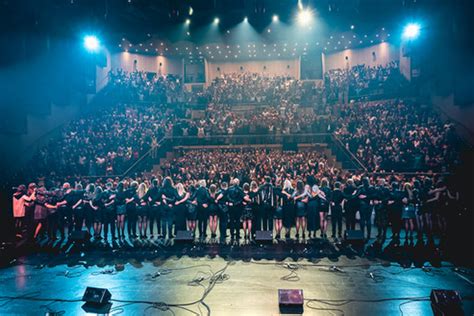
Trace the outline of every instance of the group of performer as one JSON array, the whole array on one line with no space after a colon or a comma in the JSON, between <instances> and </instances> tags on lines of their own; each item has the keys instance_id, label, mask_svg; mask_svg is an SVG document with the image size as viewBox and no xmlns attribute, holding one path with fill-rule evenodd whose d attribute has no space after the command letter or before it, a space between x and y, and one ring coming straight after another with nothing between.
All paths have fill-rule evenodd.
<instances>
[{"instance_id":1,"label":"group of performer","mask_svg":"<svg viewBox=\"0 0 474 316\"><path fill-rule=\"evenodd\" d=\"M276 239L291 238L292 227L297 229L294 238L316 238L319 230L319 238L328 238L328 221L330 213L332 239L341 239L343 232L342 225L345 217L345 230L354 230L358 221L367 241L372 237L372 222L377 226L377 239L383 242L387 237L387 228L391 227L393 239L400 240L400 233L404 227L406 242L413 241L415 232L420 239L425 235L432 241L434 228L443 236L447 229L447 218L459 199L459 194L450 188L440 179L435 185L431 178L415 179L402 183L393 180L390 184L385 178L351 177L342 182L332 179L309 176L303 179L265 176L259 183L255 181L241 184L239 178L232 178L229 182L209 183L205 180L181 182L174 184L170 177L157 176L152 179L140 182L129 180L99 184L88 184L85 188L78 182L73 189L69 183L64 183L61 188L46 190L45 186L37 187L34 183L18 186L13 196L13 213L18 236L26 232L31 240L46 237L54 241L57 237L65 238L75 230L88 230L95 240L108 240L109 236L114 240L127 238L174 238L177 231L190 230L196 238L206 239L210 231L210 238L225 240L230 232L231 241L241 239L250 240L254 238L256 231L271 231Z\"/></svg>"}]
</instances>

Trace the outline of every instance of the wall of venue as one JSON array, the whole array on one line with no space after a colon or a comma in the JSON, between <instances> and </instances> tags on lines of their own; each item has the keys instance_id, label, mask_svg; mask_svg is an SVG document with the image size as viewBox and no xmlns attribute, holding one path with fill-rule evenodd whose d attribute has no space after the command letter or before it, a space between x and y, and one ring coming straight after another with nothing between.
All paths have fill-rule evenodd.
<instances>
[{"instance_id":1,"label":"wall of venue","mask_svg":"<svg viewBox=\"0 0 474 316\"><path fill-rule=\"evenodd\" d=\"M173 74L183 76L183 62L181 58L173 58L161 56L145 55L135 54L127 52L122 52L120 53L112 54L110 57L111 69L121 68L130 72L135 70L149 72L155 72L162 75Z\"/></svg>"},{"instance_id":2,"label":"wall of venue","mask_svg":"<svg viewBox=\"0 0 474 316\"><path fill-rule=\"evenodd\" d=\"M173 74L183 77L184 73L184 67L182 58L173 58L160 56L136 54L127 52L111 53L105 50L106 59L107 61L105 67L96 67L96 92L100 91L108 82L108 71L120 68L129 72L138 71L152 72L163 75Z\"/></svg>"},{"instance_id":3,"label":"wall of venue","mask_svg":"<svg viewBox=\"0 0 474 316\"><path fill-rule=\"evenodd\" d=\"M323 73L332 69L343 69L357 65L364 64L368 66L372 66L385 65L392 61L400 61L400 50L396 45L385 42L375 45L357 49L349 49L337 52L326 54L323 53L322 61L323 67Z\"/></svg>"},{"instance_id":4,"label":"wall of venue","mask_svg":"<svg viewBox=\"0 0 474 316\"><path fill-rule=\"evenodd\" d=\"M0 161L4 166L9 165L17 165L24 162L31 157L37 149L36 145L44 145L54 135L48 135L66 123L77 117L82 110L77 100L72 100L70 104L66 105L58 105L52 104L50 108L50 113L46 114L27 114L25 120L25 132L20 134L6 134L0 133L0 142L2 145L0 149ZM44 142L37 142L43 138ZM25 152L28 148L29 152Z\"/></svg>"},{"instance_id":5,"label":"wall of venue","mask_svg":"<svg viewBox=\"0 0 474 316\"><path fill-rule=\"evenodd\" d=\"M247 72L260 73L270 75L281 75L294 77L298 79L300 78L300 62L298 57L293 59L275 60L238 61L236 62L215 62L207 60L205 63L206 83L210 83L215 78L228 73L234 73Z\"/></svg>"}]
</instances>

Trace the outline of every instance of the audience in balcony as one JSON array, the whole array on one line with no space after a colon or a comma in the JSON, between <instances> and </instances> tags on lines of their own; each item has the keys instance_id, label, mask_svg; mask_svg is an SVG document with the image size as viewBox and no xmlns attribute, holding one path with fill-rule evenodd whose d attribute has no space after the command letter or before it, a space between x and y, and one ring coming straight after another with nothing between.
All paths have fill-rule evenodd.
<instances>
[{"instance_id":1,"label":"audience in balcony","mask_svg":"<svg viewBox=\"0 0 474 316\"><path fill-rule=\"evenodd\" d=\"M448 123L443 123L440 117L431 107L425 106L413 101L390 100L386 101L364 102L351 103L341 108L340 115L334 120L337 125L336 133L344 143L348 149L356 155L359 160L371 170L376 171L406 170L415 171L427 170L438 171L447 171L459 162L457 145L459 144L456 134L452 125Z\"/></svg>"},{"instance_id":2,"label":"audience in balcony","mask_svg":"<svg viewBox=\"0 0 474 316\"><path fill-rule=\"evenodd\" d=\"M184 92L181 78L171 75L163 76L141 72L115 70L110 73L110 86L123 102L84 116L64 126L61 137L40 148L29 166L30 174L42 176L53 174L59 176L121 174L149 148L153 140L156 144L164 135L205 137L213 135L284 134L331 132L335 131L346 147L370 170L428 170L445 171L458 163L458 157L454 130L450 124L444 124L432 109L407 101L358 102L347 105L318 105L308 108L300 104L303 99L315 101L320 98L323 87L286 77L259 75L251 73L226 74L214 81L207 90ZM349 70L331 70L325 76L325 94L331 94L341 87L348 85L359 92L372 87L386 86L398 72L398 64L392 63L384 67L374 67L356 66ZM192 118L191 110L184 101L192 100L192 95L208 101L206 107L197 118ZM235 103L256 103L262 106L237 108ZM136 100L146 100L155 102L140 105Z\"/></svg>"},{"instance_id":3,"label":"audience in balcony","mask_svg":"<svg viewBox=\"0 0 474 316\"><path fill-rule=\"evenodd\" d=\"M45 146L40 148L33 158L29 168L36 174L45 176L53 174L58 176L120 174L124 171L145 152L149 149L154 138L162 138L170 129L175 118L173 111L159 106L143 106L118 104L111 107L105 108L72 121L63 128L60 138L50 140Z\"/></svg>"},{"instance_id":4,"label":"audience in balcony","mask_svg":"<svg viewBox=\"0 0 474 316\"><path fill-rule=\"evenodd\" d=\"M341 93L345 93L350 97L355 97L364 96L372 94L387 94L391 92L397 92L404 85L406 85L407 81L400 72L398 62L394 61L384 66L379 65L372 67L364 65L358 65L345 69L332 69L327 71L324 75L324 84L326 95L328 101L337 101Z\"/></svg>"}]
</instances>

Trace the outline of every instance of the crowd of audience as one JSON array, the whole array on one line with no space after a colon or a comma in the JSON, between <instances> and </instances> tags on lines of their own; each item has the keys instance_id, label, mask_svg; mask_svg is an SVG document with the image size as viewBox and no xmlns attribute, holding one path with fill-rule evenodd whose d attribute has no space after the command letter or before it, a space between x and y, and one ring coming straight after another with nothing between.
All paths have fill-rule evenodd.
<instances>
[{"instance_id":1,"label":"crowd of audience","mask_svg":"<svg viewBox=\"0 0 474 316\"><path fill-rule=\"evenodd\" d=\"M457 142L453 127L442 122L437 114L429 107L423 107L414 102L394 100L374 102L360 102L334 106L319 104L309 108L300 104L303 99L320 98L322 89L328 93L347 84L358 91L388 84L398 71L396 62L383 67L356 66L348 70L332 70L326 73L324 87L286 77L261 75L250 73L227 74L213 81L207 89L194 93L185 91L181 78L171 75L163 76L138 71L130 72L115 70L110 73L110 90L124 101L83 116L65 126L60 137L40 148L29 165L29 176L85 176L121 174L149 148L165 135L182 136L239 135L258 134L335 133L349 150L371 171L409 170L414 171L426 170L447 171L458 162ZM197 115L191 115L188 102L194 96L207 100L206 108ZM261 104L252 107L236 109L235 105L242 103ZM148 100L153 102L141 103L136 100Z\"/></svg>"},{"instance_id":2,"label":"crowd of audience","mask_svg":"<svg viewBox=\"0 0 474 316\"><path fill-rule=\"evenodd\" d=\"M381 92L385 93L396 92L402 87L408 83L400 72L398 62L394 61L384 66L381 65L372 67L363 65L357 65L350 68L342 69L331 69L324 73L324 87L327 100L332 101L338 100L341 93L344 93L350 97L357 97Z\"/></svg>"},{"instance_id":3,"label":"crowd of audience","mask_svg":"<svg viewBox=\"0 0 474 316\"><path fill-rule=\"evenodd\" d=\"M207 90L210 99L213 103L230 105L237 104L261 104L278 105L284 102L292 104L305 104L319 96L322 96L314 92L322 89L314 85L308 86L301 81L289 76L273 76L247 72L239 73L227 73L215 78L209 86Z\"/></svg>"},{"instance_id":4,"label":"crowd of audience","mask_svg":"<svg viewBox=\"0 0 474 316\"><path fill-rule=\"evenodd\" d=\"M72 121L63 128L60 137L49 141L46 145L40 148L29 165L30 172L39 176L55 175L64 177L69 176L88 176L121 174L135 161L150 148L151 144L164 136L170 128L174 118L174 112L166 108L158 106L152 106L128 105L120 103L112 107L105 108Z\"/></svg>"},{"instance_id":5,"label":"crowd of audience","mask_svg":"<svg viewBox=\"0 0 474 316\"><path fill-rule=\"evenodd\" d=\"M238 178L242 183L254 181L262 182L264 177L268 176L274 178L289 175L294 178L298 177L302 177L331 169L329 168L326 158L323 153L316 151L308 151L296 152L275 150L255 149L246 148L237 150L189 150L178 153L178 157L172 159L162 166L162 174L171 177L177 181L183 181L204 179L213 183L219 183L223 181L229 182L231 178Z\"/></svg>"},{"instance_id":6,"label":"crowd of audience","mask_svg":"<svg viewBox=\"0 0 474 316\"><path fill-rule=\"evenodd\" d=\"M198 118L194 120L182 120L177 122L174 131L174 135L179 136L197 136L220 135L277 134L312 133L326 132L329 124L327 116L317 115L311 109L308 111L298 111L297 106L293 105L284 105L279 108L271 107L259 107L242 111L235 111L230 105L225 105L209 104L202 118Z\"/></svg>"},{"instance_id":7,"label":"crowd of audience","mask_svg":"<svg viewBox=\"0 0 474 316\"><path fill-rule=\"evenodd\" d=\"M334 118L337 128L335 132L349 150L355 154L371 171L384 171L398 170L417 171L430 170L440 172L447 172L455 165L459 163L458 150L457 146L459 142L453 127L449 122L445 123L441 120L439 115L430 108L409 100L384 100L386 101L362 102L352 103L342 107L338 116Z\"/></svg>"},{"instance_id":8,"label":"crowd of audience","mask_svg":"<svg viewBox=\"0 0 474 316\"><path fill-rule=\"evenodd\" d=\"M359 65L344 69L332 69L325 72L323 83L319 84L312 82L300 80L287 76L268 75L243 71L239 73L226 73L214 79L205 90L189 92L184 89L182 79L178 76L170 74L165 76L158 74L139 71L128 72L118 69L111 71L109 77L111 85L124 97L134 100L151 100L161 103L175 103L179 102L196 103L206 102L223 105L254 104L272 105L278 107L283 103L294 105L310 106L318 108L323 102L324 97L327 101L337 101L340 93L345 93L352 97L393 92L407 84L406 80L400 72L398 62L394 61L383 66L381 65L372 67L363 65Z\"/></svg>"},{"instance_id":9,"label":"crowd of audience","mask_svg":"<svg viewBox=\"0 0 474 316\"><path fill-rule=\"evenodd\" d=\"M170 74L163 76L158 74L141 71L128 72L121 69L116 69L109 72L109 85L114 88L116 94L124 101L134 101L138 100L143 101L153 101L159 104L184 102L185 98L182 79L178 76Z\"/></svg>"}]
</instances>

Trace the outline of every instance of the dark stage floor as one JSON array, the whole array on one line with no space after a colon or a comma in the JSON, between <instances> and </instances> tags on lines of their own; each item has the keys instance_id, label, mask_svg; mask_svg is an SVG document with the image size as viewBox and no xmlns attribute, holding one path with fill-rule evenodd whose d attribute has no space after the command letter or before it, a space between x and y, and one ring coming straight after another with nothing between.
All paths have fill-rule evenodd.
<instances>
[{"instance_id":1,"label":"dark stage floor","mask_svg":"<svg viewBox=\"0 0 474 316\"><path fill-rule=\"evenodd\" d=\"M402 315L431 315L429 296L431 290L437 288L454 289L470 299L463 302L466 315L474 314L474 271L469 269L454 270L454 266L446 262L438 262L436 267L424 261L425 269L413 267L404 268L397 262L390 263L386 254L376 257L361 256L341 247L336 249L331 243L317 240L305 243L261 245L251 244L238 246L213 244L183 245L171 245L163 244L126 248L90 249L84 252L79 249L74 249L68 253L47 248L12 261L10 265L0 270L0 315L43 315L47 312L63 312L67 315L78 315L85 314L80 300L87 286L108 288L112 294L111 315L278 315L277 288L302 288L306 297L304 315ZM339 271L331 268L333 266L339 267Z\"/></svg>"}]
</instances>

